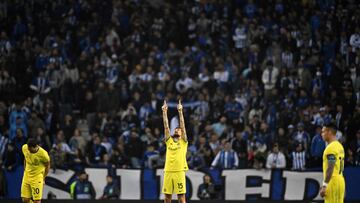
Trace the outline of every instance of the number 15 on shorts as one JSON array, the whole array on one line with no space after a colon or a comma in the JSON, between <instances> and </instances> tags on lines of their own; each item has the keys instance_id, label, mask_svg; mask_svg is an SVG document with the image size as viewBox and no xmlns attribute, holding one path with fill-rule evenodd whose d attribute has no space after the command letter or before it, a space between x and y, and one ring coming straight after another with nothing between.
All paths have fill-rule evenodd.
<instances>
[{"instance_id":1,"label":"number 15 on shorts","mask_svg":"<svg viewBox=\"0 0 360 203\"><path fill-rule=\"evenodd\" d=\"M183 183L177 183L178 190L179 189L183 189Z\"/></svg>"}]
</instances>

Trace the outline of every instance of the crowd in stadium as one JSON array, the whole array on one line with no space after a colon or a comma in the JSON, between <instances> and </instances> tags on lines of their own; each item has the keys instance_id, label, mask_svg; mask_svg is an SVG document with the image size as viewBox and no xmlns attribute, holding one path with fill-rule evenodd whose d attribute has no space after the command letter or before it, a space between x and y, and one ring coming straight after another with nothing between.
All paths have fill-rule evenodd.
<instances>
[{"instance_id":1,"label":"crowd in stadium","mask_svg":"<svg viewBox=\"0 0 360 203\"><path fill-rule=\"evenodd\" d=\"M283 0L173 0L169 1L121 0L57 0L53 1L37 0L0 1L0 154L2 169L10 171L23 163L21 147L30 136L36 138L42 147L49 152L53 170L60 168L80 170L88 166L126 168L163 168L165 153L161 107L165 98L169 104L172 129L178 126L176 105L178 98L182 99L189 143L188 161L190 169L201 170L208 168L233 169L240 168L285 168L295 170L303 170L320 167L325 144L321 137L322 125L332 122L338 127L338 138L346 147L346 166L360 166L360 5L354 0L305 0L301 1Z\"/></svg>"}]
</instances>

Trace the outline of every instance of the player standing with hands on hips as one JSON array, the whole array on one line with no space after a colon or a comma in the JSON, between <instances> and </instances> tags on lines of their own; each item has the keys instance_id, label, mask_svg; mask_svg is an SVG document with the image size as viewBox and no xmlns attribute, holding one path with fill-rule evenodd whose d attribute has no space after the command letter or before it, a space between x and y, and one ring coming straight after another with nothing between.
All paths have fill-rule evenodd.
<instances>
[{"instance_id":1,"label":"player standing with hands on hips","mask_svg":"<svg viewBox=\"0 0 360 203\"><path fill-rule=\"evenodd\" d=\"M320 196L325 198L325 203L343 203L345 194L345 181L343 176L344 164L344 149L341 143L336 139L336 135L337 129L334 124L327 124L322 129L322 134L323 140L328 144L323 154L323 165L324 181L320 191Z\"/></svg>"},{"instance_id":2,"label":"player standing with hands on hips","mask_svg":"<svg viewBox=\"0 0 360 203\"><path fill-rule=\"evenodd\" d=\"M21 196L24 203L29 203L31 199L35 203L40 203L42 198L43 186L45 182L45 178L49 172L50 166L50 159L48 153L44 149L39 146L37 142L34 138L30 138L27 143L22 146L22 151L24 155L25 159L24 164L24 173L21 188Z\"/></svg>"},{"instance_id":3,"label":"player standing with hands on hips","mask_svg":"<svg viewBox=\"0 0 360 203\"><path fill-rule=\"evenodd\" d=\"M178 201L181 203L185 203L186 185L186 180L185 173L188 169L186 158L188 143L185 127L183 112L183 107L180 100L177 106L179 117L179 127L175 127L174 135L170 136L170 131L167 114L168 106L165 100L162 109L165 134L166 154L166 158L164 172L163 192L165 195L164 203L171 203L173 193L178 194Z\"/></svg>"}]
</instances>

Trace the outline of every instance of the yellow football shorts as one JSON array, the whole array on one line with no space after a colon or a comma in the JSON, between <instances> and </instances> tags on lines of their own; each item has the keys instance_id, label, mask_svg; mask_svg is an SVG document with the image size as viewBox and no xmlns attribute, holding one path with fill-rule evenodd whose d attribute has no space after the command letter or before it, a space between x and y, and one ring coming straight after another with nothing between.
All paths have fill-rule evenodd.
<instances>
[{"instance_id":1,"label":"yellow football shorts","mask_svg":"<svg viewBox=\"0 0 360 203\"><path fill-rule=\"evenodd\" d=\"M185 171L172 172L166 171L164 173L163 192L165 194L174 194L172 193L179 194L185 194L186 192L186 180Z\"/></svg>"},{"instance_id":2,"label":"yellow football shorts","mask_svg":"<svg viewBox=\"0 0 360 203\"><path fill-rule=\"evenodd\" d=\"M35 200L40 200L42 199L43 185L43 180L34 181L30 182L26 181L23 180L21 187L21 197L24 198Z\"/></svg>"},{"instance_id":3,"label":"yellow football shorts","mask_svg":"<svg viewBox=\"0 0 360 203\"><path fill-rule=\"evenodd\" d=\"M338 176L336 177L332 177L326 189L325 199L325 203L342 203L344 202L345 192L345 182L343 177L342 176Z\"/></svg>"}]
</instances>

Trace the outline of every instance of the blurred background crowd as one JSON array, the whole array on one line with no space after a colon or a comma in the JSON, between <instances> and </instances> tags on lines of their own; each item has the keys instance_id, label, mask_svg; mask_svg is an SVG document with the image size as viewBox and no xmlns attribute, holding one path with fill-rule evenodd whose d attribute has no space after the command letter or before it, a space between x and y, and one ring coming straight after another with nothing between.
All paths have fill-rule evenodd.
<instances>
[{"instance_id":1,"label":"blurred background crowd","mask_svg":"<svg viewBox=\"0 0 360 203\"><path fill-rule=\"evenodd\" d=\"M360 166L360 5L354 0L266 0L158 0L154 1L138 0L1 0L0 6L0 154L2 169L10 171L23 163L21 147L29 137L35 137L51 156L52 169L62 168L80 171L86 166L117 168L162 168L165 160L161 106L164 99L168 100L172 130L177 124L176 99L182 98L189 142L188 161L190 169L201 170L208 168L233 169L238 168L285 168L295 170L303 170L320 167L325 144L321 138L321 126L332 121L338 128L337 138L346 146L346 166Z\"/></svg>"}]
</instances>

